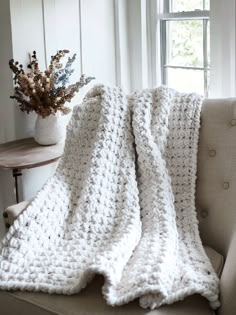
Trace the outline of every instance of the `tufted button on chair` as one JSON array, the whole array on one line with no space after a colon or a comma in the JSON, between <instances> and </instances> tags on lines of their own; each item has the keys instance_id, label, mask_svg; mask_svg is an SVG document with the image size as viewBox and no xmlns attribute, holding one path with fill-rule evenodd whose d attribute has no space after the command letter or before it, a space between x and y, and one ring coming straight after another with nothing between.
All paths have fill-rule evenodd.
<instances>
[{"instance_id":1,"label":"tufted button on chair","mask_svg":"<svg viewBox=\"0 0 236 315\"><path fill-rule=\"evenodd\" d=\"M190 296L183 301L171 305L165 306L153 311L141 309L136 301L120 307L108 307L101 295L102 277L96 277L88 287L78 294L72 296L50 295L42 293L22 292L12 292L0 291L0 315L50 315L54 314L67 315L116 315L121 314L132 315L236 315L236 127L236 99L226 99L216 100L210 99L205 101L202 108L200 136L199 141L196 203L201 237L207 254L211 261L213 266L220 277L221 307L215 312L210 309L207 300L197 295ZM24 209L28 203L24 202L10 207L4 213L7 224L11 225L14 220Z\"/></svg>"}]
</instances>

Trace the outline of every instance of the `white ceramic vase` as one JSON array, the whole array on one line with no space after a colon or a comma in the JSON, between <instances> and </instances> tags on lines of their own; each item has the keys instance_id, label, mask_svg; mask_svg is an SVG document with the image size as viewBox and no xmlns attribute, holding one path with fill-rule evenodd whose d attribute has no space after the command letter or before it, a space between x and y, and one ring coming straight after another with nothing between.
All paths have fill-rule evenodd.
<instances>
[{"instance_id":1,"label":"white ceramic vase","mask_svg":"<svg viewBox=\"0 0 236 315\"><path fill-rule=\"evenodd\" d=\"M52 114L44 118L42 116L38 115L36 120L35 127L35 135L34 137L35 141L41 145L52 145L57 143L62 140L65 136L65 127L60 114Z\"/></svg>"}]
</instances>

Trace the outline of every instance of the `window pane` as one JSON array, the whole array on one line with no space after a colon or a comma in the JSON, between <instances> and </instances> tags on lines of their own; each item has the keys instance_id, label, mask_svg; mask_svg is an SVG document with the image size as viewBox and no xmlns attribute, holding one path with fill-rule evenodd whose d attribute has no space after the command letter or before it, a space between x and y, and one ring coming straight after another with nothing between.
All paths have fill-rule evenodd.
<instances>
[{"instance_id":1,"label":"window pane","mask_svg":"<svg viewBox=\"0 0 236 315\"><path fill-rule=\"evenodd\" d=\"M208 21L207 24L207 66L210 67L210 21Z\"/></svg>"},{"instance_id":2,"label":"window pane","mask_svg":"<svg viewBox=\"0 0 236 315\"><path fill-rule=\"evenodd\" d=\"M170 11L173 12L193 11L196 10L209 10L210 8L209 0L170 0ZM167 1L169 0L165 0Z\"/></svg>"},{"instance_id":3,"label":"window pane","mask_svg":"<svg viewBox=\"0 0 236 315\"><path fill-rule=\"evenodd\" d=\"M179 91L180 92L187 92L185 93L195 92L204 95L204 71L200 70L191 70L179 69L167 68L166 71L167 77L168 87L173 88Z\"/></svg>"},{"instance_id":4,"label":"window pane","mask_svg":"<svg viewBox=\"0 0 236 315\"><path fill-rule=\"evenodd\" d=\"M167 58L166 62L171 65L192 66L203 67L203 20L192 20L190 21L167 21Z\"/></svg>"}]
</instances>

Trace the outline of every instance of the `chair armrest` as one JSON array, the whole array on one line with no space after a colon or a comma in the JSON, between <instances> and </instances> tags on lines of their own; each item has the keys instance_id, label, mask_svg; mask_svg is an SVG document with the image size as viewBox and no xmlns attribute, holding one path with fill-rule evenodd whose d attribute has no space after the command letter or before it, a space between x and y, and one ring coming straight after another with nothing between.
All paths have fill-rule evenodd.
<instances>
[{"instance_id":1,"label":"chair armrest","mask_svg":"<svg viewBox=\"0 0 236 315\"><path fill-rule=\"evenodd\" d=\"M10 206L9 207L5 209L4 214L5 221L6 225L6 227L8 227L13 224L14 220L25 210L30 203L30 201L24 201L17 204Z\"/></svg>"},{"instance_id":2,"label":"chair armrest","mask_svg":"<svg viewBox=\"0 0 236 315\"><path fill-rule=\"evenodd\" d=\"M236 288L236 269L235 265L236 259L236 231L235 231L231 240L231 241L225 262L220 281L221 306L217 313L219 315L233 315L236 309L236 300L235 296Z\"/></svg>"}]
</instances>

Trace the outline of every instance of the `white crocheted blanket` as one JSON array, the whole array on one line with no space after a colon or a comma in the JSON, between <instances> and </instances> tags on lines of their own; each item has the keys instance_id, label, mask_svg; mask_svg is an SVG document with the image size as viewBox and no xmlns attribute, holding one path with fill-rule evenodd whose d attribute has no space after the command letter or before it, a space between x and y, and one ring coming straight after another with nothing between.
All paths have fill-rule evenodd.
<instances>
[{"instance_id":1,"label":"white crocheted blanket","mask_svg":"<svg viewBox=\"0 0 236 315\"><path fill-rule=\"evenodd\" d=\"M20 215L3 240L0 259L0 288L7 290L28 290L62 294L70 294L80 291L98 273L104 275L105 281L102 292L108 304L115 305L123 304L140 297L140 305L145 308L154 308L180 300L189 295L198 293L207 298L213 308L218 307L218 279L204 251L199 235L195 206L195 185L198 136L200 119L201 97L194 94L182 94L164 87L138 92L127 98L119 88L96 86L87 94L82 105L75 108L68 127L64 154L54 176L50 178L27 209Z\"/></svg>"}]
</instances>

